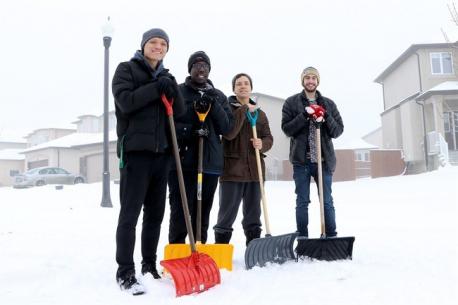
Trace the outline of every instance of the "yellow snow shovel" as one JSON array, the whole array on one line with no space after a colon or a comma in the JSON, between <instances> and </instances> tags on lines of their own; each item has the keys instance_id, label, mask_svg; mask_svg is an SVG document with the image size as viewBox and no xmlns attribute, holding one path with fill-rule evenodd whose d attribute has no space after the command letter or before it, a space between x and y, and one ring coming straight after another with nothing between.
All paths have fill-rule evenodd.
<instances>
[{"instance_id":1,"label":"yellow snow shovel","mask_svg":"<svg viewBox=\"0 0 458 305\"><path fill-rule=\"evenodd\" d=\"M196 241L197 251L209 255L217 264L218 268L223 269L232 270L233 245L229 244L201 244L201 228L202 194L203 170L203 148L204 134L199 134L198 163L197 188L197 206L196 229ZM186 244L169 244L165 246L164 255L164 259L169 259L185 257L190 255L190 247ZM205 112L200 112L195 110L201 124L201 130L203 130L205 120L211 108L210 104L208 108Z\"/></svg>"}]
</instances>

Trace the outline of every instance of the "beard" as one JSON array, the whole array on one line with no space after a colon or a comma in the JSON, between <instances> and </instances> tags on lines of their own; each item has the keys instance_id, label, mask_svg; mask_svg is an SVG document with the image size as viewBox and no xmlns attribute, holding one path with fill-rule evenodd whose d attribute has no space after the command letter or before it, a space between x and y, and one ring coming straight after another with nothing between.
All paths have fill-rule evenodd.
<instances>
[{"instance_id":1,"label":"beard","mask_svg":"<svg viewBox=\"0 0 458 305\"><path fill-rule=\"evenodd\" d=\"M314 93L316 90L317 86L315 85L311 85L307 86L308 85L304 86L304 89L308 92L310 93Z\"/></svg>"}]
</instances>

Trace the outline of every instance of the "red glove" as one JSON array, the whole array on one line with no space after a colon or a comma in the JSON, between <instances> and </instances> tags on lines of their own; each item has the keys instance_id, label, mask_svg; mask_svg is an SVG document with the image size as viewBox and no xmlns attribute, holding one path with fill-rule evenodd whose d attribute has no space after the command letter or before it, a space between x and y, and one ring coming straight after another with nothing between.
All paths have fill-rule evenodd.
<instances>
[{"instance_id":1,"label":"red glove","mask_svg":"<svg viewBox=\"0 0 458 305\"><path fill-rule=\"evenodd\" d=\"M306 107L305 108L306 111L312 119L316 122L320 123L324 121L325 110L322 106L314 104L311 105Z\"/></svg>"}]
</instances>

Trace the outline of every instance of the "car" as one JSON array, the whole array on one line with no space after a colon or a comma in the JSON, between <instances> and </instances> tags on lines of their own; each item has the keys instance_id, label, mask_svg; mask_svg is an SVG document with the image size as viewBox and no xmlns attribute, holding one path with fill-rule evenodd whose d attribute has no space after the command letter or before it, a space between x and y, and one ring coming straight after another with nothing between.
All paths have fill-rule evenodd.
<instances>
[{"instance_id":1,"label":"car","mask_svg":"<svg viewBox=\"0 0 458 305\"><path fill-rule=\"evenodd\" d=\"M13 187L16 188L23 188L35 186L42 186L48 184L76 184L85 182L85 178L82 176L77 174L73 174L62 168L56 167L41 167L37 168L31 169L21 174L14 176Z\"/></svg>"}]
</instances>

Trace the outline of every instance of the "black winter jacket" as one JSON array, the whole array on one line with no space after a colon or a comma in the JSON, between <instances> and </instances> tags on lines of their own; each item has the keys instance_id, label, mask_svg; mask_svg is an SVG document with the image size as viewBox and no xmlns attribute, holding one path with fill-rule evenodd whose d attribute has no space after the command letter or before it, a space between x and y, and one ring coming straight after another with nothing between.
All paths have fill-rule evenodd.
<instances>
[{"instance_id":1,"label":"black winter jacket","mask_svg":"<svg viewBox=\"0 0 458 305\"><path fill-rule=\"evenodd\" d=\"M138 50L134 57L130 61L120 63L117 68L112 81L112 89L115 100L115 112L117 120L118 150L118 157L120 157L121 146L124 152L139 151L149 151L158 153L171 152L172 148L169 125L165 107L162 103L157 83L158 78L163 77L168 77L173 80L178 92L178 85L172 75L162 65L162 61L154 71ZM175 100L173 106L175 116L184 112L184 106L183 99L180 94Z\"/></svg>"},{"instance_id":2,"label":"black winter jacket","mask_svg":"<svg viewBox=\"0 0 458 305\"><path fill-rule=\"evenodd\" d=\"M223 167L223 149L221 139L221 135L225 135L232 129L233 123L233 116L225 95L220 90L215 89L218 93L218 101L213 104L205 120L205 125L209 131L208 137L204 138L203 167L203 173L221 175ZM183 170L190 171L197 171L198 153L198 137L192 132L200 128L201 124L194 109L194 101L200 99L201 95L197 89L193 87L188 76L183 84L178 85L185 102L186 112L182 115L176 118L176 130L180 148L180 153ZM208 80L209 84L213 86L210 80Z\"/></svg>"},{"instance_id":3,"label":"black winter jacket","mask_svg":"<svg viewBox=\"0 0 458 305\"><path fill-rule=\"evenodd\" d=\"M305 107L311 105L303 91L288 98L287 98L283 106L282 113L282 122L281 124L283 132L290 138L290 163L304 165L305 163L308 146L308 141L310 121L308 116L305 111ZM344 127L342 119L335 103L330 99L323 96L317 90L317 104L325 108L326 112L324 117L325 121L321 127L321 137L322 155L325 165L329 171L334 172L336 165L336 159L333 145L332 138L336 138L343 133Z\"/></svg>"}]
</instances>

